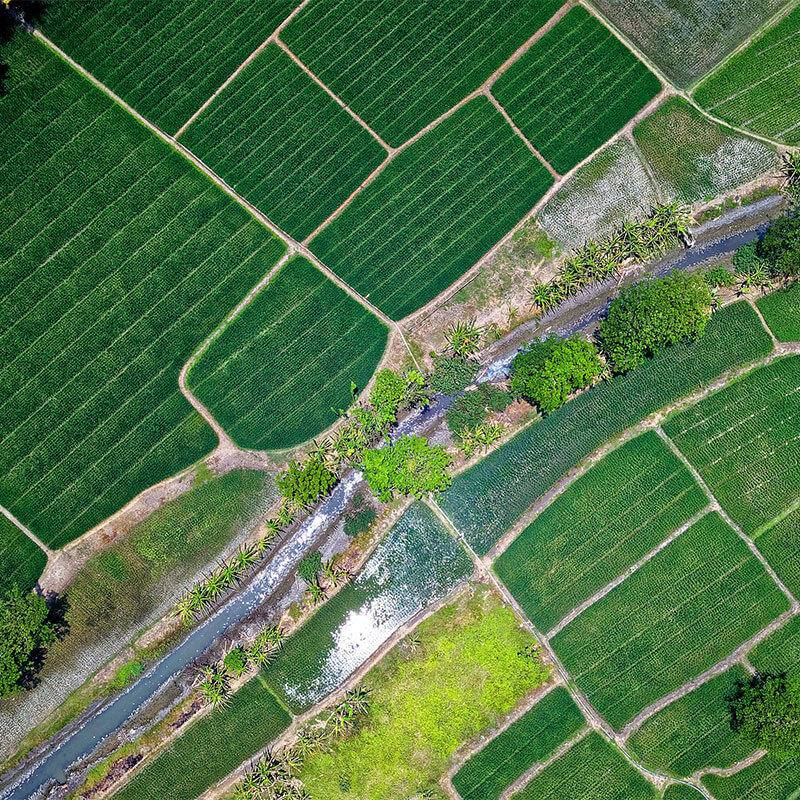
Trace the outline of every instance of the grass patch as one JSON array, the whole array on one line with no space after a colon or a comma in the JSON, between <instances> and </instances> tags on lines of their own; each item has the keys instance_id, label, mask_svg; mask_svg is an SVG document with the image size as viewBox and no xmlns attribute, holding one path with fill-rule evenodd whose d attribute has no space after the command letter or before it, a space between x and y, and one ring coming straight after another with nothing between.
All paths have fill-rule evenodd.
<instances>
[{"instance_id":1,"label":"grass patch","mask_svg":"<svg viewBox=\"0 0 800 800\"><path fill-rule=\"evenodd\" d=\"M441 503L450 518L480 555L485 555L502 534L563 475L600 446L650 414L692 392L725 371L751 362L772 352L772 343L754 311L744 302L725 307L711 318L703 338L696 342L674 345L626 375L587 391L538 423L525 429L474 467L455 477L451 488L442 496Z\"/></svg>"},{"instance_id":2,"label":"grass patch","mask_svg":"<svg viewBox=\"0 0 800 800\"><path fill-rule=\"evenodd\" d=\"M42 549L37 545L14 524L4 516L0 514L0 563L3 567L0 571L0 596L15 583L24 591L32 588L36 584L46 565L47 557Z\"/></svg>"},{"instance_id":3,"label":"grass patch","mask_svg":"<svg viewBox=\"0 0 800 800\"><path fill-rule=\"evenodd\" d=\"M762 142L732 133L727 129L710 121L681 97L672 97L634 128L634 136L637 144L649 163L664 196L676 201L689 204L713 198L778 167L779 159L774 148Z\"/></svg>"},{"instance_id":4,"label":"grass patch","mask_svg":"<svg viewBox=\"0 0 800 800\"><path fill-rule=\"evenodd\" d=\"M727 778L711 775L703 776L702 784L711 792L717 800L793 800L797 795L797 790L800 785L800 758L784 759L772 756L765 756L749 767Z\"/></svg>"},{"instance_id":5,"label":"grass patch","mask_svg":"<svg viewBox=\"0 0 800 800\"><path fill-rule=\"evenodd\" d=\"M759 299L756 303L770 328L778 340L782 342L789 342L800 341L800 281L796 280L788 287L777 290L766 296Z\"/></svg>"},{"instance_id":6,"label":"grass patch","mask_svg":"<svg viewBox=\"0 0 800 800\"><path fill-rule=\"evenodd\" d=\"M463 800L498 800L503 791L535 764L544 760L560 745L578 733L587 723L565 687L557 687L482 749L467 760L453 777L453 784Z\"/></svg>"},{"instance_id":7,"label":"grass patch","mask_svg":"<svg viewBox=\"0 0 800 800\"><path fill-rule=\"evenodd\" d=\"M415 634L421 645L414 651L405 643L396 646L362 681L371 691L371 714L356 734L334 745L330 752L313 754L305 763L300 776L312 796L329 800L381 800L388 797L409 797L426 789L435 789L452 753L461 745L512 709L523 695L543 682L542 668L538 661L519 654L535 642L520 625L512 611L484 586L475 585L470 594L449 605L421 624Z\"/></svg>"},{"instance_id":8,"label":"grass patch","mask_svg":"<svg viewBox=\"0 0 800 800\"><path fill-rule=\"evenodd\" d=\"M387 153L381 145L275 44L270 44L252 63L247 66L182 135L181 141L242 195L298 240L302 240L334 212L383 160Z\"/></svg>"},{"instance_id":9,"label":"grass patch","mask_svg":"<svg viewBox=\"0 0 800 800\"><path fill-rule=\"evenodd\" d=\"M736 665L722 674L713 678L685 696L675 701L651 717L629 738L627 745L632 755L639 761L655 771L685 778L702 768L728 768L753 752L753 747L732 729L729 702L735 695L737 686L747 682L751 675L742 666Z\"/></svg>"},{"instance_id":10,"label":"grass patch","mask_svg":"<svg viewBox=\"0 0 800 800\"><path fill-rule=\"evenodd\" d=\"M477 97L395 157L373 183L364 189L339 217L314 238L310 246L317 256L354 288L393 319L399 319L421 307L446 288L470 267L533 207L552 182L552 178L486 98Z\"/></svg>"},{"instance_id":11,"label":"grass patch","mask_svg":"<svg viewBox=\"0 0 800 800\"><path fill-rule=\"evenodd\" d=\"M188 385L239 445L257 449L280 449L300 444L331 425L337 418L334 409L347 408L352 403L351 380L361 389L367 384L384 350L389 332L384 324L304 258L292 258L258 295L225 329L195 363L187 376Z\"/></svg>"},{"instance_id":12,"label":"grass patch","mask_svg":"<svg viewBox=\"0 0 800 800\"><path fill-rule=\"evenodd\" d=\"M744 542L716 513L709 513L616 588L576 618L552 639L552 645L567 669L601 715L617 730L646 706L700 674L789 608L788 601Z\"/></svg>"},{"instance_id":13,"label":"grass patch","mask_svg":"<svg viewBox=\"0 0 800 800\"><path fill-rule=\"evenodd\" d=\"M708 505L707 498L690 473L654 432L647 432L610 453L587 473L574 482L528 526L495 563L494 569L533 622L543 631L550 629L571 610L607 584L664 540L667 536Z\"/></svg>"},{"instance_id":14,"label":"grass patch","mask_svg":"<svg viewBox=\"0 0 800 800\"><path fill-rule=\"evenodd\" d=\"M492 88L492 92L527 138L557 172L564 174L589 155L621 128L662 89L660 81L611 31L582 7L576 7L531 46L529 50L502 75Z\"/></svg>"}]
</instances>

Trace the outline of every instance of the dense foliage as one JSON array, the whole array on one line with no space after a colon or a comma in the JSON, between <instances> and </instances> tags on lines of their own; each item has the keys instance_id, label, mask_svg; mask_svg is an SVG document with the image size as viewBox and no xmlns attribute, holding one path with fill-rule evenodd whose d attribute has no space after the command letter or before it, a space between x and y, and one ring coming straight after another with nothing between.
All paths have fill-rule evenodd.
<instances>
[{"instance_id":1,"label":"dense foliage","mask_svg":"<svg viewBox=\"0 0 800 800\"><path fill-rule=\"evenodd\" d=\"M512 400L512 396L501 388L487 382L478 384L475 390L467 392L457 400L455 404L447 411L446 420L449 428L452 433L458 436L466 429L473 430L486 420L487 414L503 411Z\"/></svg>"},{"instance_id":2,"label":"dense foliage","mask_svg":"<svg viewBox=\"0 0 800 800\"><path fill-rule=\"evenodd\" d=\"M592 344L576 336L561 340L554 335L543 340L536 341L515 357L512 363L512 375L510 387L513 392L530 400L546 415L565 403L571 393L588 385L602 373L603 366Z\"/></svg>"},{"instance_id":3,"label":"dense foliage","mask_svg":"<svg viewBox=\"0 0 800 800\"><path fill-rule=\"evenodd\" d=\"M316 582L323 566L321 552L318 549L305 556L300 562L298 566L298 575L309 585Z\"/></svg>"},{"instance_id":4,"label":"dense foliage","mask_svg":"<svg viewBox=\"0 0 800 800\"><path fill-rule=\"evenodd\" d=\"M598 340L603 351L617 372L623 373L642 364L646 357L655 355L665 347L681 341L696 339L702 336L711 313L711 291L702 276L673 273L666 277L642 282L623 290L611 306L608 314L601 324Z\"/></svg>"},{"instance_id":5,"label":"dense foliage","mask_svg":"<svg viewBox=\"0 0 800 800\"><path fill-rule=\"evenodd\" d=\"M742 687L741 692L732 704L731 708L734 726L742 736L751 742L758 748L767 750L774 754L795 757L800 754L800 677L763 676Z\"/></svg>"},{"instance_id":6,"label":"dense foliage","mask_svg":"<svg viewBox=\"0 0 800 800\"><path fill-rule=\"evenodd\" d=\"M461 391L472 383L479 369L478 363L470 359L465 359L445 354L434 356L434 370L429 379L429 386L433 392L448 395Z\"/></svg>"},{"instance_id":7,"label":"dense foliage","mask_svg":"<svg viewBox=\"0 0 800 800\"><path fill-rule=\"evenodd\" d=\"M36 666L37 656L41 649L55 641L56 635L55 627L48 619L48 611L44 598L32 593L24 593L15 584L0 600L0 697L9 697L17 693L32 676Z\"/></svg>"},{"instance_id":8,"label":"dense foliage","mask_svg":"<svg viewBox=\"0 0 800 800\"><path fill-rule=\"evenodd\" d=\"M735 275L724 266L720 265L707 270L704 274L704 278L707 284L713 288L730 288L735 285L736 281Z\"/></svg>"},{"instance_id":9,"label":"dense foliage","mask_svg":"<svg viewBox=\"0 0 800 800\"><path fill-rule=\"evenodd\" d=\"M389 501L395 492L405 496L412 495L420 498L429 493L439 493L449 486L452 480L448 472L452 458L442 446L428 446L426 437L416 436L403 436L397 443L389 447L367 451L364 456L364 475L371 489L381 501Z\"/></svg>"},{"instance_id":10,"label":"dense foliage","mask_svg":"<svg viewBox=\"0 0 800 800\"><path fill-rule=\"evenodd\" d=\"M336 474L319 455L310 457L301 463L294 461L290 463L289 468L278 477L277 484L281 492L282 497L293 503L299 508L305 508L328 494L337 480Z\"/></svg>"},{"instance_id":11,"label":"dense foliage","mask_svg":"<svg viewBox=\"0 0 800 800\"><path fill-rule=\"evenodd\" d=\"M758 244L758 253L769 265L772 272L775 276L787 278L800 276L800 216L787 216L773 222Z\"/></svg>"},{"instance_id":12,"label":"dense foliage","mask_svg":"<svg viewBox=\"0 0 800 800\"><path fill-rule=\"evenodd\" d=\"M376 416L378 429L385 430L396 421L398 410L418 403L427 404L428 400L426 392L424 376L416 370L412 370L405 374L400 374L388 368L383 368L376 374L374 384L369 396L369 401Z\"/></svg>"}]
</instances>

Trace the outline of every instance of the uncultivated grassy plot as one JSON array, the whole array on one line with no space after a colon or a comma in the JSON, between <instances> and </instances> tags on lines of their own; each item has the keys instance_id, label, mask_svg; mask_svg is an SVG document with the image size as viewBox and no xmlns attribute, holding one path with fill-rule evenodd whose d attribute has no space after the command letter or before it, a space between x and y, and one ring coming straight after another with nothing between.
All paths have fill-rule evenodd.
<instances>
[{"instance_id":1,"label":"uncultivated grassy plot","mask_svg":"<svg viewBox=\"0 0 800 800\"><path fill-rule=\"evenodd\" d=\"M795 617L788 622L753 649L748 657L751 663L761 674L780 675L787 673L800 674L800 617Z\"/></svg>"},{"instance_id":2,"label":"uncultivated grassy plot","mask_svg":"<svg viewBox=\"0 0 800 800\"><path fill-rule=\"evenodd\" d=\"M788 357L773 362L755 371L666 421L663 429L696 468L724 508L745 531L756 536L775 518L800 499L800 432L797 427L800 416L800 357Z\"/></svg>"},{"instance_id":3,"label":"uncultivated grassy plot","mask_svg":"<svg viewBox=\"0 0 800 800\"><path fill-rule=\"evenodd\" d=\"M710 667L789 608L788 600L741 538L715 513L708 514L611 592L581 614L552 640L552 645L571 676L586 693L597 710L616 730L642 709Z\"/></svg>"},{"instance_id":4,"label":"uncultivated grassy plot","mask_svg":"<svg viewBox=\"0 0 800 800\"><path fill-rule=\"evenodd\" d=\"M463 800L498 800L503 791L535 764L544 760L558 747L580 731L587 723L565 687L557 687L465 763L453 777L452 783Z\"/></svg>"},{"instance_id":5,"label":"uncultivated grassy plot","mask_svg":"<svg viewBox=\"0 0 800 800\"><path fill-rule=\"evenodd\" d=\"M770 328L778 340L783 342L800 341L800 281L795 281L791 286L777 290L757 301L757 305Z\"/></svg>"},{"instance_id":6,"label":"uncultivated grassy plot","mask_svg":"<svg viewBox=\"0 0 800 800\"><path fill-rule=\"evenodd\" d=\"M288 727L292 720L260 677L256 676L233 694L228 703L193 723L161 753L138 773L113 796L120 800L193 800L257 752L265 747Z\"/></svg>"},{"instance_id":7,"label":"uncultivated grassy plot","mask_svg":"<svg viewBox=\"0 0 800 800\"><path fill-rule=\"evenodd\" d=\"M525 55L508 69L493 86L492 92L527 138L558 172L563 174L589 155L622 127L661 90L661 84L657 78L613 33L582 7L578 6L530 48Z\"/></svg>"},{"instance_id":8,"label":"uncultivated grassy plot","mask_svg":"<svg viewBox=\"0 0 800 800\"><path fill-rule=\"evenodd\" d=\"M20 35L3 52L11 67L9 91L0 101L0 130L6 154L2 174L0 257L2 281L0 319L0 501L53 548L61 546L109 516L145 488L191 464L217 444L212 431L178 391L178 373L185 360L281 255L285 246L197 170L32 37Z\"/></svg>"},{"instance_id":9,"label":"uncultivated grassy plot","mask_svg":"<svg viewBox=\"0 0 800 800\"><path fill-rule=\"evenodd\" d=\"M386 536L353 582L345 586L287 641L275 661L265 672L268 679L291 708L302 710L321 700L367 660L404 623L428 604L441 597L472 572L472 562L426 506L418 503L412 506Z\"/></svg>"},{"instance_id":10,"label":"uncultivated grassy plot","mask_svg":"<svg viewBox=\"0 0 800 800\"><path fill-rule=\"evenodd\" d=\"M569 248L581 247L588 238L599 240L612 233L626 219L633 219L644 216L659 200L640 156L626 139L622 139L605 149L579 170L553 197L538 215L538 222L550 236Z\"/></svg>"},{"instance_id":11,"label":"uncultivated grassy plot","mask_svg":"<svg viewBox=\"0 0 800 800\"><path fill-rule=\"evenodd\" d=\"M732 729L730 705L739 685L747 682L751 676L743 666L736 665L723 674L713 678L685 696L675 701L645 721L641 728L628 739L627 746L632 755L647 767L663 774L686 778L702 768L727 768L749 755L755 748Z\"/></svg>"},{"instance_id":12,"label":"uncultivated grassy plot","mask_svg":"<svg viewBox=\"0 0 800 800\"><path fill-rule=\"evenodd\" d=\"M414 632L418 645L408 640L400 643L364 677L362 684L371 690L370 716L353 734L332 745L329 751L316 752L307 759L299 775L311 797L321 800L370 800L438 795L438 783L456 749L493 724L517 705L523 696L541 684L546 674L538 660L521 654L534 644L533 637L520 625L512 610L484 585L477 584L419 626Z\"/></svg>"},{"instance_id":13,"label":"uncultivated grassy plot","mask_svg":"<svg viewBox=\"0 0 800 800\"><path fill-rule=\"evenodd\" d=\"M561 0L473 0L467 4L456 0L400 0L392 3L357 0L320 0L307 6L280 35L301 60L392 146L399 146L483 83L516 49L532 36L561 5Z\"/></svg>"},{"instance_id":14,"label":"uncultivated grassy plot","mask_svg":"<svg viewBox=\"0 0 800 800\"><path fill-rule=\"evenodd\" d=\"M43 32L84 67L142 114L169 133L174 133L275 29L297 5L296 0L266 0L254 6L251 0L99 0L77 3L70 0L48 0Z\"/></svg>"},{"instance_id":15,"label":"uncultivated grassy plot","mask_svg":"<svg viewBox=\"0 0 800 800\"><path fill-rule=\"evenodd\" d=\"M276 45L271 44L229 85L183 134L180 140L242 195L296 239L302 240L335 211L387 155L382 146Z\"/></svg>"},{"instance_id":16,"label":"uncultivated grassy plot","mask_svg":"<svg viewBox=\"0 0 800 800\"><path fill-rule=\"evenodd\" d=\"M456 477L451 488L441 498L442 505L457 527L481 556L486 554L499 537L541 496L563 475L602 444L653 412L697 389L724 371L755 360L771 352L772 343L754 311L745 303L736 303L716 313L709 322L705 336L697 342L672 346L627 375L588 391L541 421L517 434L512 440L469 470Z\"/></svg>"},{"instance_id":17,"label":"uncultivated grassy plot","mask_svg":"<svg viewBox=\"0 0 800 800\"><path fill-rule=\"evenodd\" d=\"M523 790L514 796L516 800L605 800L654 800L659 797L657 790L629 763L618 749L597 733L593 732L577 743L543 771L535 776Z\"/></svg>"},{"instance_id":18,"label":"uncultivated grassy plot","mask_svg":"<svg viewBox=\"0 0 800 800\"><path fill-rule=\"evenodd\" d=\"M738 46L784 4L784 0L595 0L597 8L679 86L686 86L700 78Z\"/></svg>"},{"instance_id":19,"label":"uncultivated grassy plot","mask_svg":"<svg viewBox=\"0 0 800 800\"><path fill-rule=\"evenodd\" d=\"M795 800L800 783L800 758L787 759L765 756L754 764L727 778L711 775L705 776L702 780L703 785L713 794L716 800Z\"/></svg>"},{"instance_id":20,"label":"uncultivated grassy plot","mask_svg":"<svg viewBox=\"0 0 800 800\"><path fill-rule=\"evenodd\" d=\"M765 143L736 134L709 120L681 97L672 97L634 128L634 137L640 149L649 162L664 197L683 203L691 203L715 197L778 167L779 160L775 149Z\"/></svg>"},{"instance_id":21,"label":"uncultivated grassy plot","mask_svg":"<svg viewBox=\"0 0 800 800\"><path fill-rule=\"evenodd\" d=\"M237 443L248 448L271 449L293 446L307 440L335 422L335 409L346 408L352 403L351 381L361 390L367 384L385 348L388 332L381 321L302 257L291 259L209 347L188 373L188 385Z\"/></svg>"},{"instance_id":22,"label":"uncultivated grassy plot","mask_svg":"<svg viewBox=\"0 0 800 800\"><path fill-rule=\"evenodd\" d=\"M796 596L800 593L800 509L796 509L761 532L755 540L757 547L792 593Z\"/></svg>"},{"instance_id":23,"label":"uncultivated grassy plot","mask_svg":"<svg viewBox=\"0 0 800 800\"><path fill-rule=\"evenodd\" d=\"M2 567L0 571L0 596L15 583L24 591L28 590L34 586L43 572L47 559L44 551L10 521L4 516L0 514L0 563Z\"/></svg>"},{"instance_id":24,"label":"uncultivated grassy plot","mask_svg":"<svg viewBox=\"0 0 800 800\"><path fill-rule=\"evenodd\" d=\"M494 564L496 572L536 626L545 631L654 548L670 534L708 505L708 500L687 469L654 432L648 432L627 443L607 456L551 503L519 536Z\"/></svg>"},{"instance_id":25,"label":"uncultivated grassy plot","mask_svg":"<svg viewBox=\"0 0 800 800\"><path fill-rule=\"evenodd\" d=\"M695 92L695 99L714 115L727 121L790 145L800 144L800 72L798 66L798 38L800 34L800 7L794 10L703 82Z\"/></svg>"},{"instance_id":26,"label":"uncultivated grassy plot","mask_svg":"<svg viewBox=\"0 0 800 800\"><path fill-rule=\"evenodd\" d=\"M364 296L395 320L403 317L430 301L477 261L499 239L532 208L552 182L552 177L485 97L476 98L398 155L371 185L362 191L340 216L315 237L310 247L321 260Z\"/></svg>"}]
</instances>

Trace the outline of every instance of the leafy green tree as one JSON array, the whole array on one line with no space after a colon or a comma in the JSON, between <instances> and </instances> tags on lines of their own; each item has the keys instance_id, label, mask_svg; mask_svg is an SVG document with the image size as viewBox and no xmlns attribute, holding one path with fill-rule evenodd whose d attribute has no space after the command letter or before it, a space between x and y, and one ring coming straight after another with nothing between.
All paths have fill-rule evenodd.
<instances>
[{"instance_id":1,"label":"leafy green tree","mask_svg":"<svg viewBox=\"0 0 800 800\"><path fill-rule=\"evenodd\" d=\"M704 274L704 278L707 284L713 288L730 288L734 286L736 282L736 277L725 267L720 265L708 270Z\"/></svg>"},{"instance_id":2,"label":"leafy green tree","mask_svg":"<svg viewBox=\"0 0 800 800\"><path fill-rule=\"evenodd\" d=\"M396 421L398 411L402 409L417 403L427 404L427 396L424 376L416 370L412 370L405 375L401 375L387 368L379 371L376 375L375 382L369 396L369 401L373 408L376 415L379 430L384 431Z\"/></svg>"},{"instance_id":3,"label":"leafy green tree","mask_svg":"<svg viewBox=\"0 0 800 800\"><path fill-rule=\"evenodd\" d=\"M758 255L766 261L773 275L786 278L800 276L800 217L792 216L786 216L772 223L763 238L758 244Z\"/></svg>"},{"instance_id":4,"label":"leafy green tree","mask_svg":"<svg viewBox=\"0 0 800 800\"><path fill-rule=\"evenodd\" d=\"M311 585L318 581L318 577L323 568L323 563L321 554L318 550L310 553L301 560L298 566L298 573L301 578L306 584Z\"/></svg>"},{"instance_id":5,"label":"leafy green tree","mask_svg":"<svg viewBox=\"0 0 800 800\"><path fill-rule=\"evenodd\" d=\"M287 470L278 477L277 484L281 492L282 497L300 507L306 507L328 494L336 482L336 474L330 469L322 458L318 456L309 458L304 463L292 462Z\"/></svg>"},{"instance_id":6,"label":"leafy green tree","mask_svg":"<svg viewBox=\"0 0 800 800\"><path fill-rule=\"evenodd\" d=\"M513 359L510 386L512 392L525 397L535 403L543 413L548 414L564 404L572 392L586 386L601 374L603 366L592 344L578 337L562 339L552 336L546 339L535 342Z\"/></svg>"},{"instance_id":7,"label":"leafy green tree","mask_svg":"<svg viewBox=\"0 0 800 800\"><path fill-rule=\"evenodd\" d=\"M779 756L794 757L800 755L800 679L792 677L759 676L748 685L743 687L737 698L731 704L734 728L745 738L756 746Z\"/></svg>"},{"instance_id":8,"label":"leafy green tree","mask_svg":"<svg viewBox=\"0 0 800 800\"><path fill-rule=\"evenodd\" d=\"M225 656L223 660L224 667L237 678L247 671L249 659L247 651L241 646L236 646L229 651Z\"/></svg>"},{"instance_id":9,"label":"leafy green tree","mask_svg":"<svg viewBox=\"0 0 800 800\"><path fill-rule=\"evenodd\" d=\"M364 457L364 473L370 487L380 500L385 502L391 500L394 491L406 496L411 495L421 498L428 493L437 493L448 487L452 481L448 471L452 458L442 446L429 447L425 437L413 436L403 436L397 443L389 447L365 451Z\"/></svg>"},{"instance_id":10,"label":"leafy green tree","mask_svg":"<svg viewBox=\"0 0 800 800\"><path fill-rule=\"evenodd\" d=\"M622 291L619 297L611 305L608 315L602 322L598 337L601 348L617 373L623 373L642 364L646 357L654 355L667 346L688 339L696 339L702 336L711 313L711 290L701 274L690 275L673 273L663 278L647 280Z\"/></svg>"},{"instance_id":11,"label":"leafy green tree","mask_svg":"<svg viewBox=\"0 0 800 800\"><path fill-rule=\"evenodd\" d=\"M56 638L56 628L48 619L49 612L45 601L41 596L31 593L23 593L15 583L0 600L0 697L9 697L19 692L32 677L36 667L37 657L46 646L54 642Z\"/></svg>"}]
</instances>

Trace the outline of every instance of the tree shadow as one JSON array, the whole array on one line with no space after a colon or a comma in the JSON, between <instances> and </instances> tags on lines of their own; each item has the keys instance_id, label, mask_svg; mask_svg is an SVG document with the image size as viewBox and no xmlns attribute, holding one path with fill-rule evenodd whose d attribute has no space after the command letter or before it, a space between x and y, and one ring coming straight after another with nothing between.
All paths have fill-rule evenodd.
<instances>
[{"instance_id":1,"label":"tree shadow","mask_svg":"<svg viewBox=\"0 0 800 800\"><path fill-rule=\"evenodd\" d=\"M44 17L48 6L47 0L12 0L9 7L0 2L0 46L9 42L12 38L16 30L20 27L18 19L22 18L28 25L38 25ZM9 77L9 69L8 65L0 61L0 97L8 93L7 81ZM0 52L0 58L2 58L2 52Z\"/></svg>"},{"instance_id":2,"label":"tree shadow","mask_svg":"<svg viewBox=\"0 0 800 800\"><path fill-rule=\"evenodd\" d=\"M69 634L70 628L67 618L70 606L67 596L63 594L60 595L54 592L48 592L43 595L48 608L48 615L47 620L51 625L57 641L61 641ZM49 645L43 645L32 651L29 665L24 671L18 683L23 690L30 690L41 683L39 673L44 666Z\"/></svg>"}]
</instances>

